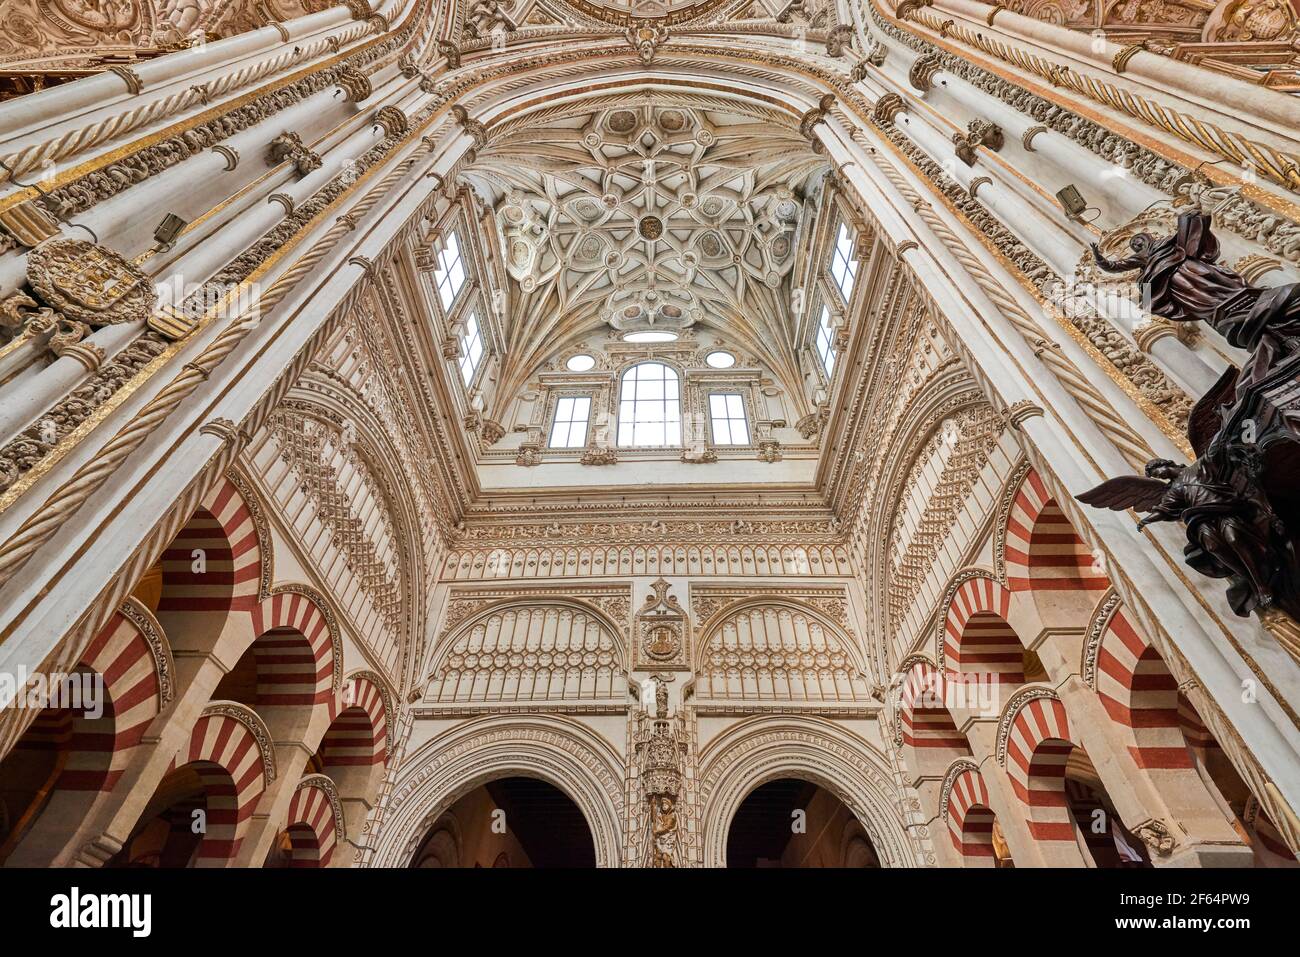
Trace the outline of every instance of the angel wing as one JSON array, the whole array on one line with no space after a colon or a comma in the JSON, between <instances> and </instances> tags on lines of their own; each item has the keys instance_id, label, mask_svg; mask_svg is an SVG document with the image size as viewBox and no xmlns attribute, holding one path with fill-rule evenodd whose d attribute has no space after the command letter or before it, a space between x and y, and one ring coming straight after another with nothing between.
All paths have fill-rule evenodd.
<instances>
[{"instance_id":1,"label":"angel wing","mask_svg":"<svg viewBox=\"0 0 1300 957\"><path fill-rule=\"evenodd\" d=\"M1189 441L1197 457L1203 456L1215 435L1221 430L1224 424L1220 412L1221 407L1231 403L1234 399L1238 373L1236 367L1229 365L1214 386L1197 401L1189 415L1187 429Z\"/></svg>"},{"instance_id":2,"label":"angel wing","mask_svg":"<svg viewBox=\"0 0 1300 957\"><path fill-rule=\"evenodd\" d=\"M1091 506L1118 511L1133 508L1139 511L1150 511L1158 504L1168 487L1168 483L1161 480L1136 476L1125 476L1107 480L1094 488L1074 496L1077 500Z\"/></svg>"}]
</instances>

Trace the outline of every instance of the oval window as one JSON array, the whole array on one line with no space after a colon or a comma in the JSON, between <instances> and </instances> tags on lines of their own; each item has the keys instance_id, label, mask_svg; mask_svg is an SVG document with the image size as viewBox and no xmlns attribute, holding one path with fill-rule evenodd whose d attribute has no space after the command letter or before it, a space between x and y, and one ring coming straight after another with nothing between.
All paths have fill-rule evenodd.
<instances>
[{"instance_id":1,"label":"oval window","mask_svg":"<svg viewBox=\"0 0 1300 957\"><path fill-rule=\"evenodd\" d=\"M736 360L734 355L725 351L715 351L708 354L705 358L706 364L711 367L717 369L724 369L729 368L735 365Z\"/></svg>"},{"instance_id":2,"label":"oval window","mask_svg":"<svg viewBox=\"0 0 1300 957\"><path fill-rule=\"evenodd\" d=\"M570 371L575 372L585 372L590 370L595 366L595 361L594 357L588 354L578 354L569 358L566 364L566 368Z\"/></svg>"},{"instance_id":3,"label":"oval window","mask_svg":"<svg viewBox=\"0 0 1300 957\"><path fill-rule=\"evenodd\" d=\"M629 333L623 337L623 342L675 342L677 338L677 333Z\"/></svg>"}]
</instances>

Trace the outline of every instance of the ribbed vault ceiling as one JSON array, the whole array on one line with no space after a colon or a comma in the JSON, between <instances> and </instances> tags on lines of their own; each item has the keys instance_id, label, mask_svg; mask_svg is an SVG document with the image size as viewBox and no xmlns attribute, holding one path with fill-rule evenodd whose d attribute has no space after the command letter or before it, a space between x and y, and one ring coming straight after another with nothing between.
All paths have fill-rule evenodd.
<instances>
[{"instance_id":1,"label":"ribbed vault ceiling","mask_svg":"<svg viewBox=\"0 0 1300 957\"><path fill-rule=\"evenodd\" d=\"M799 133L796 118L757 111L743 114L725 98L704 96L664 100L660 94L646 93L565 110L559 108L496 128L465 175L494 211L498 240L509 276L505 300L506 380L520 382L557 348L594 331L682 330L698 323L714 326L750 348L780 374L797 378L796 331L803 295L797 288L799 248L816 214L816 189L829 166Z\"/></svg>"}]
</instances>

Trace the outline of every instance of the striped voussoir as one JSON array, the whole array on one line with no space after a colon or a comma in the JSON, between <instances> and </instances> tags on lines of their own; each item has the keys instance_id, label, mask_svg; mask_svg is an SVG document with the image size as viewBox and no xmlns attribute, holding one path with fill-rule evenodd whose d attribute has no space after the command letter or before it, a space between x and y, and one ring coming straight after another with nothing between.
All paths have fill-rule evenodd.
<instances>
[{"instance_id":1,"label":"striped voussoir","mask_svg":"<svg viewBox=\"0 0 1300 957\"><path fill-rule=\"evenodd\" d=\"M327 791L321 786L309 785L295 791L290 806L286 825L291 841L291 867L323 867L327 866L337 846L337 829L333 805Z\"/></svg>"},{"instance_id":2,"label":"striped voussoir","mask_svg":"<svg viewBox=\"0 0 1300 957\"><path fill-rule=\"evenodd\" d=\"M1017 492L1008 517L1005 539L1006 576L1010 591L1044 590L1049 591L1073 590L1104 591L1109 587L1109 581L1099 562L1060 509L1035 470L1030 468Z\"/></svg>"},{"instance_id":3,"label":"striped voussoir","mask_svg":"<svg viewBox=\"0 0 1300 957\"><path fill-rule=\"evenodd\" d=\"M223 866L233 858L248 826L248 822L266 785L261 749L249 726L225 714L204 714L196 723L188 743L172 762L169 772L189 765L195 769L203 783L206 802L206 830L195 859L198 866Z\"/></svg>"},{"instance_id":4,"label":"striped voussoir","mask_svg":"<svg viewBox=\"0 0 1300 957\"><path fill-rule=\"evenodd\" d=\"M354 676L344 683L341 695L331 701L330 707L332 720L322 742L321 753L325 767L351 766L365 766L385 763L386 758L388 722L381 691L374 681L364 676Z\"/></svg>"},{"instance_id":5,"label":"striped voussoir","mask_svg":"<svg viewBox=\"0 0 1300 957\"><path fill-rule=\"evenodd\" d=\"M72 790L111 790L125 768L132 748L140 742L150 724L161 708L161 689L155 656L138 625L116 611L83 653L82 667L103 677L105 718L95 722L81 721L76 723L105 726L74 735L71 752L56 787Z\"/></svg>"},{"instance_id":6,"label":"striped voussoir","mask_svg":"<svg viewBox=\"0 0 1300 957\"><path fill-rule=\"evenodd\" d=\"M900 710L904 743L916 748L954 749L967 754L969 749L966 739L958 730L945 703L942 677L935 667L926 662L917 662L909 671L902 684Z\"/></svg>"},{"instance_id":7,"label":"striped voussoir","mask_svg":"<svg viewBox=\"0 0 1300 957\"><path fill-rule=\"evenodd\" d=\"M256 638L253 648L257 663L258 681L258 705L310 705L330 701L333 688L333 641L324 612L309 597L293 592L284 592L270 596L252 610L253 631Z\"/></svg>"},{"instance_id":8,"label":"striped voussoir","mask_svg":"<svg viewBox=\"0 0 1300 957\"><path fill-rule=\"evenodd\" d=\"M165 586L159 612L251 610L258 604L262 561L254 520L246 503L227 478L204 497L200 507L164 552L162 559Z\"/></svg>"},{"instance_id":9,"label":"striped voussoir","mask_svg":"<svg viewBox=\"0 0 1300 957\"><path fill-rule=\"evenodd\" d=\"M1038 841L1075 841L1074 830L1067 801L1065 786L1066 763L1073 747L1067 715L1063 703L1051 696L1028 699L1019 709L1011 724L1007 745L1006 768L1014 793L1027 808L1029 830Z\"/></svg>"},{"instance_id":10,"label":"striped voussoir","mask_svg":"<svg viewBox=\"0 0 1300 957\"><path fill-rule=\"evenodd\" d=\"M1109 716L1130 733L1128 748L1138 766L1151 769L1184 769L1193 767L1183 731L1177 682L1156 650L1137 631L1120 606L1112 615L1098 647L1096 689Z\"/></svg>"},{"instance_id":11,"label":"striped voussoir","mask_svg":"<svg viewBox=\"0 0 1300 957\"><path fill-rule=\"evenodd\" d=\"M87 717L80 708L80 702L72 701L76 708L66 706L70 689L61 687L50 692L60 696L59 702L41 712L14 746L14 752L48 752L58 771L54 789L81 791L100 791L110 786L110 767L113 755L114 725L110 701L105 701L102 716L95 718ZM82 682L84 669L80 669L69 678L80 690L86 687Z\"/></svg>"},{"instance_id":12,"label":"striped voussoir","mask_svg":"<svg viewBox=\"0 0 1300 957\"><path fill-rule=\"evenodd\" d=\"M949 835L956 850L962 855L965 866L994 866L996 862L993 843L994 812L990 809L987 788L979 772L968 768L954 779L948 805L948 822Z\"/></svg>"},{"instance_id":13,"label":"striped voussoir","mask_svg":"<svg viewBox=\"0 0 1300 957\"><path fill-rule=\"evenodd\" d=\"M951 673L988 675L995 682L1009 684L1023 683L1024 646L1007 621L1012 596L1008 589L992 578L983 576L970 579L962 584L954 594L946 614L944 646L945 670Z\"/></svg>"}]
</instances>

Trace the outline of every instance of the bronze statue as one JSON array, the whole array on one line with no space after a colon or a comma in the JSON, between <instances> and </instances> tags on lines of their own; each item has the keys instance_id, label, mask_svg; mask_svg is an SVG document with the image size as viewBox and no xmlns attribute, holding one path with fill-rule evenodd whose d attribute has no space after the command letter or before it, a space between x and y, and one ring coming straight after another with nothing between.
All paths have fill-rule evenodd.
<instances>
[{"instance_id":1,"label":"bronze statue","mask_svg":"<svg viewBox=\"0 0 1300 957\"><path fill-rule=\"evenodd\" d=\"M1146 465L1146 478L1129 476L1112 479L1077 497L1086 504L1118 510L1130 508L1149 513L1136 525L1139 530L1151 523L1182 520L1189 540L1183 554L1188 565L1207 576L1230 580L1227 596L1236 614L1245 616L1254 610L1264 611L1274 606L1276 587L1286 571L1281 560L1289 551L1284 528L1260 488L1249 480L1244 469L1220 468L1216 456L1204 457L1185 467L1166 459L1154 459Z\"/></svg>"},{"instance_id":2,"label":"bronze statue","mask_svg":"<svg viewBox=\"0 0 1300 957\"><path fill-rule=\"evenodd\" d=\"M1229 580L1228 599L1238 616L1278 608L1300 621L1300 577L1297 573L1296 533L1300 531L1300 504L1295 477L1300 474L1300 282L1267 289L1250 285L1232 269L1218 264L1219 246L1207 214L1193 209L1180 215L1175 235L1160 241L1145 233L1131 238L1132 255L1119 261L1106 258L1095 243L1092 248L1098 267L1111 273L1138 269L1145 305L1155 314L1175 322L1205 321L1237 347L1253 350L1244 370L1229 368L1214 387L1198 401L1188 421L1188 435L1197 460L1185 467L1161 458L1148 462L1145 475L1112 479L1076 497L1085 504L1117 510L1131 508L1147 513L1137 528L1153 522L1182 520L1189 540L1184 552L1186 562L1200 573Z\"/></svg>"},{"instance_id":3,"label":"bronze statue","mask_svg":"<svg viewBox=\"0 0 1300 957\"><path fill-rule=\"evenodd\" d=\"M1161 241L1144 232L1131 237L1132 256L1114 261L1104 256L1096 243L1090 244L1097 267L1106 272L1141 271L1137 279L1146 308L1153 314L1175 322L1205 321L1234 346L1252 351L1252 359L1238 380L1239 394L1300 346L1300 282L1267 289L1250 285L1235 271L1218 263L1221 247L1211 231L1211 216L1199 210L1190 210L1180 215L1175 234Z\"/></svg>"}]
</instances>

